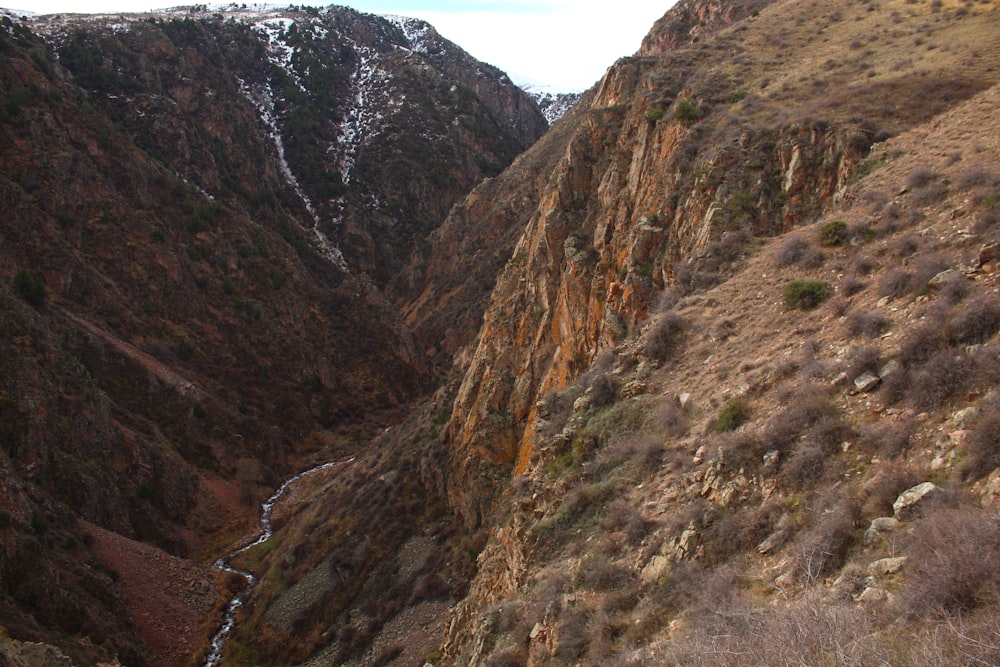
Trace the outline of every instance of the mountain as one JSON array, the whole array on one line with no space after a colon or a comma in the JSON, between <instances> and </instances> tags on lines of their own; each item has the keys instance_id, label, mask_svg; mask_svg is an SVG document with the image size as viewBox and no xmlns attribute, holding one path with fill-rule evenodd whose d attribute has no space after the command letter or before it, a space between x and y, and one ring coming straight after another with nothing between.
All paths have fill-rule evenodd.
<instances>
[{"instance_id":1,"label":"mountain","mask_svg":"<svg viewBox=\"0 0 1000 667\"><path fill-rule=\"evenodd\" d=\"M301 465L365 448L370 434L397 420L403 406L436 385L434 363L393 302L421 285L404 279L449 209L485 176L494 176L546 129L536 105L495 68L477 62L421 21L367 16L345 8L250 11L234 6L219 11L196 8L123 16L3 17L0 35L2 110L0 121L0 190L6 213L0 231L1 299L2 527L0 623L14 639L54 643L77 663L92 664L118 655L124 664L178 664L201 655L227 584L205 567L253 524L258 501Z\"/></svg>"},{"instance_id":2,"label":"mountain","mask_svg":"<svg viewBox=\"0 0 1000 667\"><path fill-rule=\"evenodd\" d=\"M344 463L298 480L273 510L273 536L230 559L259 582L237 611L223 664L382 665L995 664L1000 478L997 432L1000 57L996 4L682 0L657 21L635 55L621 59L542 135L537 106L513 88L469 98L476 112L426 100L427 86L396 92L429 118L391 131L395 147L417 143L407 174L448 173L457 153L467 187L441 208L428 188L445 180L368 182L339 139L355 97L337 98L363 59L298 33L387 37L378 63L421 57L415 24L332 9L283 10L267 18L236 8L77 24L7 22L2 46L4 233L2 436L2 652L11 663L58 652L78 663L179 664L202 661L222 606L243 584L206 566L251 534L256 505L293 472L330 459ZM332 78L317 123L289 133L298 85L319 72ZM382 82L417 78L448 99L474 83L436 83L451 61L428 57ZM478 163L495 121L520 142L501 169ZM372 172L387 173L396 149L369 158ZM382 202L394 197L401 211L389 224ZM338 138L321 172L308 166Z\"/></svg>"}]
</instances>

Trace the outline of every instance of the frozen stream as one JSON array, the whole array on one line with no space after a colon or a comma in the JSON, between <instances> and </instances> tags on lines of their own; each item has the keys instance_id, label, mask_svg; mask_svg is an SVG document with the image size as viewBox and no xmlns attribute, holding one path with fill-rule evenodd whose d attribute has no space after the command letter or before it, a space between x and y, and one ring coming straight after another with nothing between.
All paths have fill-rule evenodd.
<instances>
[{"instance_id":1,"label":"frozen stream","mask_svg":"<svg viewBox=\"0 0 1000 667\"><path fill-rule=\"evenodd\" d=\"M352 457L348 459L329 462L299 473L289 478L266 500L262 503L258 538L218 559L213 564L216 569L237 574L245 578L246 584L242 591L230 600L224 609L222 625L211 640L210 651L204 663L204 667L215 667L221 660L223 649L231 634L235 624L235 614L249 597L258 581L252 573L236 569L229 564L231 559L252 548L269 540L273 535L271 520L272 512L277 502L294 483L303 478L324 470L352 461Z\"/></svg>"}]
</instances>

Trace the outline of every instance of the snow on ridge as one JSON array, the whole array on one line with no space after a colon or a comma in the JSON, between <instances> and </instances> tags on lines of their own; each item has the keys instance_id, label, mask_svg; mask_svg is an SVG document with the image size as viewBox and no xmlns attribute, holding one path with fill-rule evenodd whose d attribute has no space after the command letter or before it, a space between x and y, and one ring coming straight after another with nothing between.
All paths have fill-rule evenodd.
<instances>
[{"instance_id":1,"label":"snow on ridge","mask_svg":"<svg viewBox=\"0 0 1000 667\"><path fill-rule=\"evenodd\" d=\"M257 109L261 120L268 129L268 134L274 144L281 171L286 180L303 203L313 220L312 232L321 255L344 271L349 271L341 250L320 230L321 220L315 207L300 185L286 160L282 135L278 125L274 102L274 93L269 83L252 89L243 79L236 77L242 93Z\"/></svg>"},{"instance_id":2,"label":"snow on ridge","mask_svg":"<svg viewBox=\"0 0 1000 667\"><path fill-rule=\"evenodd\" d=\"M425 21L409 17L388 14L381 17L400 28L404 35L409 45L410 50L416 52L426 54L429 52L428 45L429 40L428 36L432 29L431 25Z\"/></svg>"}]
</instances>

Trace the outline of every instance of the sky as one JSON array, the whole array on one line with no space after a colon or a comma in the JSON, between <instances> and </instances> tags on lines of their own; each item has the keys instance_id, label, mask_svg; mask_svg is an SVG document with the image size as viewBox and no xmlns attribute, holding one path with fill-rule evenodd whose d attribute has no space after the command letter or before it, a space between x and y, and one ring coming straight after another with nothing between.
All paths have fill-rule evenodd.
<instances>
[{"instance_id":1,"label":"sky","mask_svg":"<svg viewBox=\"0 0 1000 667\"><path fill-rule=\"evenodd\" d=\"M415 0L338 0L336 4L346 5L361 11L379 14L395 14L424 19L436 27L440 34L456 43L476 58L494 65L507 72L517 83L532 82L546 85L556 92L578 92L588 88L602 77L606 69L619 58L634 54L654 22L663 15L676 0L620 0L612 4L595 0ZM0 0L0 6L42 14L75 12L80 13L137 12L178 5L207 4L193 0ZM330 3L324 0L288 0L289 4L323 6Z\"/></svg>"}]
</instances>

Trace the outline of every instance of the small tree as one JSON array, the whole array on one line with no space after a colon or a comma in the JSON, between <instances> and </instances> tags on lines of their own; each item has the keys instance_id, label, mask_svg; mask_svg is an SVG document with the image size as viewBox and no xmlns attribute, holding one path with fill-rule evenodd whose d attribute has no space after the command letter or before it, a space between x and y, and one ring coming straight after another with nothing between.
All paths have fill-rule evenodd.
<instances>
[{"instance_id":1,"label":"small tree","mask_svg":"<svg viewBox=\"0 0 1000 667\"><path fill-rule=\"evenodd\" d=\"M22 269L15 274L13 281L14 288L21 298L31 305L37 307L42 306L45 300L46 292L44 281L41 277Z\"/></svg>"}]
</instances>

